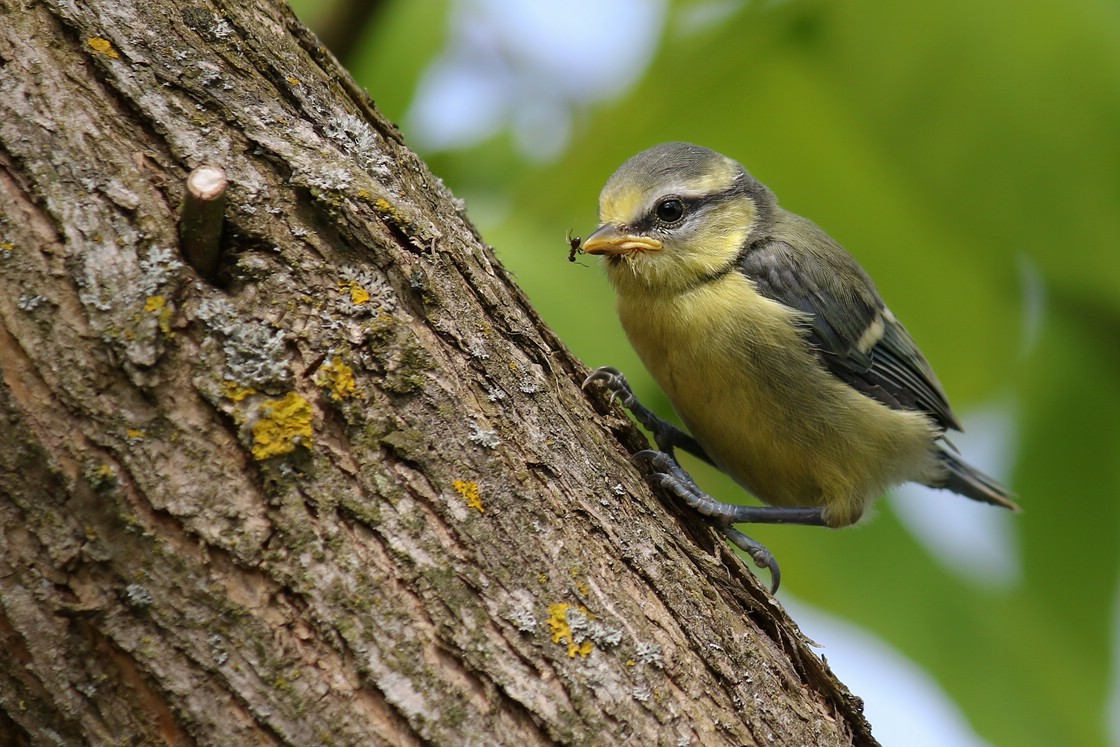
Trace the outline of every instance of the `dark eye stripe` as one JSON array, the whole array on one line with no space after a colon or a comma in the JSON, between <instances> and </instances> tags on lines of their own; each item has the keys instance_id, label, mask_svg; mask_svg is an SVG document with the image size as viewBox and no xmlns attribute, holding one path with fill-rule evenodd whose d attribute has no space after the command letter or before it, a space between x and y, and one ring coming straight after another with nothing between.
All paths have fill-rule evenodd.
<instances>
[{"instance_id":1,"label":"dark eye stripe","mask_svg":"<svg viewBox=\"0 0 1120 747\"><path fill-rule=\"evenodd\" d=\"M672 222L659 218L657 214L659 207L668 200L679 200L683 207L682 217L686 220L698 211L706 207L737 198L742 196L743 192L741 185L737 183L724 190L712 194L693 196L683 196L672 194L666 194L658 198L653 204L650 210L632 227L635 231L646 232Z\"/></svg>"}]
</instances>

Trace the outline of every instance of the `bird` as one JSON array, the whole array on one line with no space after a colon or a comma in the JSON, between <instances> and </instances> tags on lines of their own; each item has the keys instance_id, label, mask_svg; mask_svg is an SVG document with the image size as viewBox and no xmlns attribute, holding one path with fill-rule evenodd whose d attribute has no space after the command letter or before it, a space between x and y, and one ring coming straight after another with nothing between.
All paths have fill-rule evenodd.
<instances>
[{"instance_id":1,"label":"bird","mask_svg":"<svg viewBox=\"0 0 1120 747\"><path fill-rule=\"evenodd\" d=\"M964 462L945 434L962 428L931 366L854 257L812 221L781 208L774 194L735 160L707 148L684 142L669 142L646 149L621 164L599 194L599 226L582 245L582 252L600 256L617 297L617 312L630 343L685 425L684 431L656 415L636 398L624 374L608 365L595 370L583 384L603 383L652 435L656 447L633 455L651 466L649 478L699 512L771 575L773 593L780 583L780 566L765 546L733 526L745 523L787 523L841 528L856 523L879 495L900 483L915 482L1018 512L1012 493L998 481ZM724 503L704 493L675 459L677 447L713 465L766 505Z\"/></svg>"}]
</instances>

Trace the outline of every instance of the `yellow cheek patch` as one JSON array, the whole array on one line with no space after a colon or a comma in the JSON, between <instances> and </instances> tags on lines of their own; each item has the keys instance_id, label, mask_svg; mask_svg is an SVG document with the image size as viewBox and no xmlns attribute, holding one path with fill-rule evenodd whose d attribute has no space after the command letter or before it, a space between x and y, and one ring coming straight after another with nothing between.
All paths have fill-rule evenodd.
<instances>
[{"instance_id":1,"label":"yellow cheek patch","mask_svg":"<svg viewBox=\"0 0 1120 747\"><path fill-rule=\"evenodd\" d=\"M736 258L751 232L757 215L757 211L752 200L746 197L740 197L730 201L711 210L705 218L702 230L689 241L687 256L681 259L691 266L692 271L702 275L715 271Z\"/></svg>"}]
</instances>

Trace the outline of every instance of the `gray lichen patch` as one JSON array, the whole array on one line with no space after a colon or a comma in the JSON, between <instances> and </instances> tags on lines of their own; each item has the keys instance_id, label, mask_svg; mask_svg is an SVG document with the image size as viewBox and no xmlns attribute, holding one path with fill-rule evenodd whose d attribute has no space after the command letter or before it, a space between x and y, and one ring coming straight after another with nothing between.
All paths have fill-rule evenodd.
<instances>
[{"instance_id":1,"label":"gray lichen patch","mask_svg":"<svg viewBox=\"0 0 1120 747\"><path fill-rule=\"evenodd\" d=\"M139 244L140 236L133 229L127 235L137 243L118 243L108 239L88 241L89 249L82 259L82 272L78 275L79 289L78 297L87 310L90 326L134 367L147 368L155 364L164 351L165 340L172 336L171 321L176 309L170 295L180 277L183 265L169 248L154 246L135 254L129 247Z\"/></svg>"},{"instance_id":2,"label":"gray lichen patch","mask_svg":"<svg viewBox=\"0 0 1120 747\"><path fill-rule=\"evenodd\" d=\"M288 385L292 378L285 346L285 332L262 321L242 318L230 302L222 298L206 298L199 306L195 315L206 324L207 330L221 350L225 378L243 387L252 387L267 391L276 391Z\"/></svg>"},{"instance_id":3,"label":"gray lichen patch","mask_svg":"<svg viewBox=\"0 0 1120 747\"><path fill-rule=\"evenodd\" d=\"M369 174L382 179L389 178L394 162L385 152L380 143L380 138L365 120L351 114L344 114L331 119L326 130L326 135Z\"/></svg>"}]
</instances>

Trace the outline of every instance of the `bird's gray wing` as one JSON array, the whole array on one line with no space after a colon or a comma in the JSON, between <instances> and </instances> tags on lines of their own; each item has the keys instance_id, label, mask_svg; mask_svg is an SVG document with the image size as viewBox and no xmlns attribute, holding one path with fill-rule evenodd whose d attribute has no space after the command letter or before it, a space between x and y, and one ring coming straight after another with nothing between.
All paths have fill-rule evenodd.
<instances>
[{"instance_id":1,"label":"bird's gray wing","mask_svg":"<svg viewBox=\"0 0 1120 747\"><path fill-rule=\"evenodd\" d=\"M806 337L822 363L831 373L860 392L894 409L916 410L927 413L943 428L961 429L936 376L906 330L886 308L870 278L847 252L809 221L805 221L795 235L802 239L789 242L772 238L749 246L740 257L740 271L752 281L760 294L806 314ZM818 269L811 274L804 269L811 260ZM829 251L821 251L822 241L831 244Z\"/></svg>"}]
</instances>

